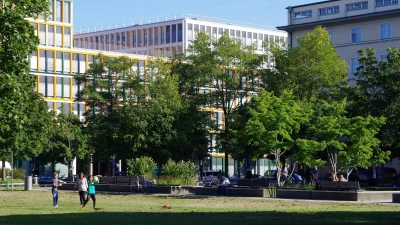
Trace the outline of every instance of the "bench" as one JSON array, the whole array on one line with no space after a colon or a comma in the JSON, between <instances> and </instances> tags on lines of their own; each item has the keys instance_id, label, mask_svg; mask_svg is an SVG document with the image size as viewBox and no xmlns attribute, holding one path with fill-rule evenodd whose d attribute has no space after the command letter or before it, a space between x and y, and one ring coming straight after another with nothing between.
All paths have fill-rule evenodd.
<instances>
[{"instance_id":1,"label":"bench","mask_svg":"<svg viewBox=\"0 0 400 225\"><path fill-rule=\"evenodd\" d=\"M116 179L116 183L129 183L130 185L131 181L131 178L128 176L117 176Z\"/></svg>"},{"instance_id":2,"label":"bench","mask_svg":"<svg viewBox=\"0 0 400 225\"><path fill-rule=\"evenodd\" d=\"M100 181L98 181L102 184L106 184L115 183L115 180L113 176L102 176L104 177L100 177Z\"/></svg>"},{"instance_id":3,"label":"bench","mask_svg":"<svg viewBox=\"0 0 400 225\"><path fill-rule=\"evenodd\" d=\"M334 191L340 190L344 191L355 190L360 190L359 182L357 181L338 182L336 181L318 181L317 189L324 190L336 190Z\"/></svg>"},{"instance_id":4,"label":"bench","mask_svg":"<svg viewBox=\"0 0 400 225\"><path fill-rule=\"evenodd\" d=\"M269 187L269 181L266 179L238 179L237 182L237 186L240 187L244 186L249 187Z\"/></svg>"}]
</instances>

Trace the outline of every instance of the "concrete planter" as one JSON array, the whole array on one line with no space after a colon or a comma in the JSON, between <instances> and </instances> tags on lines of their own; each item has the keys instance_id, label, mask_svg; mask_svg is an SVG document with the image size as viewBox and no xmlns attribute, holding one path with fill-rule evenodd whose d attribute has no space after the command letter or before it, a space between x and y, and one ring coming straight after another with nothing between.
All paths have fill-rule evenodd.
<instances>
[{"instance_id":1,"label":"concrete planter","mask_svg":"<svg viewBox=\"0 0 400 225\"><path fill-rule=\"evenodd\" d=\"M371 202L391 202L395 200L394 196L393 191L331 191L309 190L285 189L277 189L277 198L294 199L300 199L321 200L344 201ZM396 192L400 195L399 191ZM400 201L400 196L399 197L399 203Z\"/></svg>"}]
</instances>

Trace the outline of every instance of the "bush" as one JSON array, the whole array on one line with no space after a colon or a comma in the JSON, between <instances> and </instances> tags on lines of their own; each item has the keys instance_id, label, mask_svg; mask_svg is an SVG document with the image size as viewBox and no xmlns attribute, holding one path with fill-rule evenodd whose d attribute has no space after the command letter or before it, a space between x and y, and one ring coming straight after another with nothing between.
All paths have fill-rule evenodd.
<instances>
[{"instance_id":1,"label":"bush","mask_svg":"<svg viewBox=\"0 0 400 225\"><path fill-rule=\"evenodd\" d=\"M14 168L13 171L13 179L24 179L26 170L22 168Z\"/></svg>"},{"instance_id":2,"label":"bush","mask_svg":"<svg viewBox=\"0 0 400 225\"><path fill-rule=\"evenodd\" d=\"M165 166L164 169L164 175L168 177L171 181L173 180L174 182L169 184L191 185L193 185L197 179L197 172L198 170L196 166L191 162L179 161L181 162L176 162L172 160L169 160Z\"/></svg>"},{"instance_id":3,"label":"bush","mask_svg":"<svg viewBox=\"0 0 400 225\"><path fill-rule=\"evenodd\" d=\"M133 159L128 159L127 162L127 174L130 176L140 176L142 175L151 176L152 172L156 166L156 165L153 160L149 157L143 157L139 158Z\"/></svg>"}]
</instances>

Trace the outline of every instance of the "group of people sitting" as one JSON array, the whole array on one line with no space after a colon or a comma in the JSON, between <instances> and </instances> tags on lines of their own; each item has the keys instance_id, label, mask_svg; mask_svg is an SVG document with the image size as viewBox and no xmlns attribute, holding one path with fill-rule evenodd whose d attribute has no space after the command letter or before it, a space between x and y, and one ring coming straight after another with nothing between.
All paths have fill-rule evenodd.
<instances>
[{"instance_id":1,"label":"group of people sitting","mask_svg":"<svg viewBox=\"0 0 400 225\"><path fill-rule=\"evenodd\" d=\"M347 180L348 179L344 178L343 174L339 174L337 177L334 172L331 172L328 178L328 181L336 181L347 182Z\"/></svg>"}]
</instances>

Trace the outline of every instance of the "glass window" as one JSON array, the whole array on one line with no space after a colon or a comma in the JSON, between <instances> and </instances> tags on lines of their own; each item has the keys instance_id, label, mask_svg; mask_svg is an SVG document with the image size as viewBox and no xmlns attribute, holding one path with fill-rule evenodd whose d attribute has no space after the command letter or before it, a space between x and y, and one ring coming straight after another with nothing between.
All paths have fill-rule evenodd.
<instances>
[{"instance_id":1,"label":"glass window","mask_svg":"<svg viewBox=\"0 0 400 225\"><path fill-rule=\"evenodd\" d=\"M361 65L359 63L359 59L358 57L356 58L351 58L351 62L350 60L351 65L349 66L351 66L350 70L351 74L355 74L357 72L357 68Z\"/></svg>"},{"instance_id":2,"label":"glass window","mask_svg":"<svg viewBox=\"0 0 400 225\"><path fill-rule=\"evenodd\" d=\"M30 60L30 65L31 71L36 71L37 69L37 59L38 61L37 55L37 51L33 51L35 52L32 52Z\"/></svg>"},{"instance_id":3,"label":"glass window","mask_svg":"<svg viewBox=\"0 0 400 225\"><path fill-rule=\"evenodd\" d=\"M207 34L211 34L211 27L209 26L206 27L206 32Z\"/></svg>"},{"instance_id":4,"label":"glass window","mask_svg":"<svg viewBox=\"0 0 400 225\"><path fill-rule=\"evenodd\" d=\"M205 26L204 25L200 25L200 32L203 32L204 34L205 30Z\"/></svg>"},{"instance_id":5,"label":"glass window","mask_svg":"<svg viewBox=\"0 0 400 225\"><path fill-rule=\"evenodd\" d=\"M159 38L159 28L158 27L154 27L154 44L157 45L159 44L159 40L158 42Z\"/></svg>"},{"instance_id":6,"label":"glass window","mask_svg":"<svg viewBox=\"0 0 400 225\"><path fill-rule=\"evenodd\" d=\"M144 42L143 40L143 46L147 46L148 44L148 35L146 27L145 29L143 29L144 40L143 38Z\"/></svg>"},{"instance_id":7,"label":"glass window","mask_svg":"<svg viewBox=\"0 0 400 225\"><path fill-rule=\"evenodd\" d=\"M137 32L138 31L134 30L132 36L132 46L135 47L136 47L136 42L137 38L136 34L137 36ZM107 36L106 34L106 38L107 40Z\"/></svg>"},{"instance_id":8,"label":"glass window","mask_svg":"<svg viewBox=\"0 0 400 225\"><path fill-rule=\"evenodd\" d=\"M193 30L193 25L190 23L188 23L188 30Z\"/></svg>"},{"instance_id":9,"label":"glass window","mask_svg":"<svg viewBox=\"0 0 400 225\"><path fill-rule=\"evenodd\" d=\"M312 16L312 11L310 10L306 10L308 11L295 12L295 19L311 18Z\"/></svg>"},{"instance_id":10,"label":"glass window","mask_svg":"<svg viewBox=\"0 0 400 225\"><path fill-rule=\"evenodd\" d=\"M57 1L56 4L56 21L58 22L62 22L62 17L61 19L62 12L61 14L62 7L62 3L61 1Z\"/></svg>"},{"instance_id":11,"label":"glass window","mask_svg":"<svg viewBox=\"0 0 400 225\"><path fill-rule=\"evenodd\" d=\"M258 38L259 40L263 40L263 34L259 33Z\"/></svg>"},{"instance_id":12,"label":"glass window","mask_svg":"<svg viewBox=\"0 0 400 225\"><path fill-rule=\"evenodd\" d=\"M194 30L197 31L199 31L199 25L197 24L194 25Z\"/></svg>"},{"instance_id":13,"label":"glass window","mask_svg":"<svg viewBox=\"0 0 400 225\"><path fill-rule=\"evenodd\" d=\"M56 77L56 96L57 98L61 98L64 97L63 94L63 87L64 81L63 77Z\"/></svg>"},{"instance_id":14,"label":"glass window","mask_svg":"<svg viewBox=\"0 0 400 225\"><path fill-rule=\"evenodd\" d=\"M40 24L39 37L40 41L40 45L45 45L46 43L46 25L44 24Z\"/></svg>"},{"instance_id":15,"label":"glass window","mask_svg":"<svg viewBox=\"0 0 400 225\"><path fill-rule=\"evenodd\" d=\"M69 27L64 27L64 47L69 48L71 47L71 28Z\"/></svg>"},{"instance_id":16,"label":"glass window","mask_svg":"<svg viewBox=\"0 0 400 225\"><path fill-rule=\"evenodd\" d=\"M368 1L364 1L362 2L358 2L354 3L346 4L346 11L351 11L364 9L368 9Z\"/></svg>"},{"instance_id":17,"label":"glass window","mask_svg":"<svg viewBox=\"0 0 400 225\"><path fill-rule=\"evenodd\" d=\"M240 38L240 33L242 33L238 30L236 30L236 37L239 38Z\"/></svg>"},{"instance_id":18,"label":"glass window","mask_svg":"<svg viewBox=\"0 0 400 225\"><path fill-rule=\"evenodd\" d=\"M231 29L230 30L230 36L235 36L235 30Z\"/></svg>"},{"instance_id":19,"label":"glass window","mask_svg":"<svg viewBox=\"0 0 400 225\"><path fill-rule=\"evenodd\" d=\"M176 43L176 35L177 29L176 28L176 24L173 24L172 27L172 43Z\"/></svg>"},{"instance_id":20,"label":"glass window","mask_svg":"<svg viewBox=\"0 0 400 225\"><path fill-rule=\"evenodd\" d=\"M165 29L164 26L160 26L159 29L160 27L160 44L164 44L165 36L164 37L165 33Z\"/></svg>"},{"instance_id":21,"label":"glass window","mask_svg":"<svg viewBox=\"0 0 400 225\"><path fill-rule=\"evenodd\" d=\"M331 7L328 7L319 9L319 15L324 15L335 14L339 13L339 6L335 6Z\"/></svg>"},{"instance_id":22,"label":"glass window","mask_svg":"<svg viewBox=\"0 0 400 225\"><path fill-rule=\"evenodd\" d=\"M61 47L62 45L62 28L64 27L58 26L56 28L56 43L55 43L57 47Z\"/></svg>"},{"instance_id":23,"label":"glass window","mask_svg":"<svg viewBox=\"0 0 400 225\"><path fill-rule=\"evenodd\" d=\"M362 27L354 27L352 28L351 29L351 43L355 43L363 41L362 40Z\"/></svg>"},{"instance_id":24,"label":"glass window","mask_svg":"<svg viewBox=\"0 0 400 225\"><path fill-rule=\"evenodd\" d=\"M50 46L54 46L54 39L55 35L54 30L54 26L52 25L48 25L48 45Z\"/></svg>"},{"instance_id":25,"label":"glass window","mask_svg":"<svg viewBox=\"0 0 400 225\"><path fill-rule=\"evenodd\" d=\"M330 39L331 43L334 43L334 31L332 30L327 30L328 34L330 35Z\"/></svg>"},{"instance_id":26,"label":"glass window","mask_svg":"<svg viewBox=\"0 0 400 225\"><path fill-rule=\"evenodd\" d=\"M166 42L167 44L171 42L171 27L172 26L168 25L166 27Z\"/></svg>"},{"instance_id":27,"label":"glass window","mask_svg":"<svg viewBox=\"0 0 400 225\"><path fill-rule=\"evenodd\" d=\"M264 40L268 40L268 34L264 34Z\"/></svg>"},{"instance_id":28,"label":"glass window","mask_svg":"<svg viewBox=\"0 0 400 225\"><path fill-rule=\"evenodd\" d=\"M380 39L385 39L392 38L392 23L384 23L380 24Z\"/></svg>"},{"instance_id":29,"label":"glass window","mask_svg":"<svg viewBox=\"0 0 400 225\"><path fill-rule=\"evenodd\" d=\"M223 32L223 28L218 28L218 34L221 34L222 36Z\"/></svg>"},{"instance_id":30,"label":"glass window","mask_svg":"<svg viewBox=\"0 0 400 225\"><path fill-rule=\"evenodd\" d=\"M181 22L179 25L178 23L178 42L182 42L183 38L183 31L182 33L183 29L182 30L183 27Z\"/></svg>"},{"instance_id":31,"label":"glass window","mask_svg":"<svg viewBox=\"0 0 400 225\"><path fill-rule=\"evenodd\" d=\"M70 72L70 61L71 63L70 58L70 54L72 53L63 53L64 61L64 72L65 74L69 74Z\"/></svg>"},{"instance_id":32,"label":"glass window","mask_svg":"<svg viewBox=\"0 0 400 225\"><path fill-rule=\"evenodd\" d=\"M253 39L255 39L256 41L257 37L257 33L253 33Z\"/></svg>"},{"instance_id":33,"label":"glass window","mask_svg":"<svg viewBox=\"0 0 400 225\"><path fill-rule=\"evenodd\" d=\"M62 73L63 71L63 56L62 52L57 52L56 55L56 72L58 73Z\"/></svg>"},{"instance_id":34,"label":"glass window","mask_svg":"<svg viewBox=\"0 0 400 225\"><path fill-rule=\"evenodd\" d=\"M242 38L245 38L246 36L246 32L244 31L242 31Z\"/></svg>"},{"instance_id":35,"label":"glass window","mask_svg":"<svg viewBox=\"0 0 400 225\"><path fill-rule=\"evenodd\" d=\"M70 16L71 11L70 7L71 3L70 2L66 2L65 0L64 5L64 23L71 23Z\"/></svg>"},{"instance_id":36,"label":"glass window","mask_svg":"<svg viewBox=\"0 0 400 225\"><path fill-rule=\"evenodd\" d=\"M376 0L376 5L377 7L381 6L385 6L390 5L398 4L398 0Z\"/></svg>"},{"instance_id":37,"label":"glass window","mask_svg":"<svg viewBox=\"0 0 400 225\"><path fill-rule=\"evenodd\" d=\"M387 59L387 54L383 54L381 55L380 56L380 60L382 61L386 61Z\"/></svg>"},{"instance_id":38,"label":"glass window","mask_svg":"<svg viewBox=\"0 0 400 225\"><path fill-rule=\"evenodd\" d=\"M251 32L247 32L247 38L252 38L252 33Z\"/></svg>"}]
</instances>

